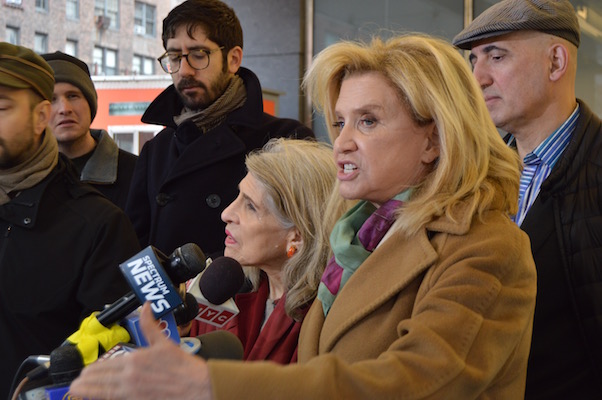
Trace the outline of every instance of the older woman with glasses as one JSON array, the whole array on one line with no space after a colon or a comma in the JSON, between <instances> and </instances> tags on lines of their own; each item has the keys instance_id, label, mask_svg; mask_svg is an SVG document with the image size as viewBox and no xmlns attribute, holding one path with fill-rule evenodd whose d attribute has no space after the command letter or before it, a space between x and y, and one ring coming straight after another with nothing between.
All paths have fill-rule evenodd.
<instances>
[{"instance_id":1,"label":"older woman with glasses","mask_svg":"<svg viewBox=\"0 0 602 400\"><path fill-rule=\"evenodd\" d=\"M489 116L479 87L462 56L447 42L422 35L407 35L368 44L348 42L331 45L317 56L305 79L316 103L325 113L334 147L339 195L360 201L338 220L329 238L335 256L328 263L315 300L303 323L299 344L299 364L284 366L263 362L206 361L187 355L162 336L144 307L144 328L153 346L122 360L90 367L71 385L75 394L91 397L133 398L240 399L429 399L522 398L524 392L536 290L536 275L528 238L508 217L516 212L520 165L517 157L502 141Z\"/></svg>"}]
</instances>

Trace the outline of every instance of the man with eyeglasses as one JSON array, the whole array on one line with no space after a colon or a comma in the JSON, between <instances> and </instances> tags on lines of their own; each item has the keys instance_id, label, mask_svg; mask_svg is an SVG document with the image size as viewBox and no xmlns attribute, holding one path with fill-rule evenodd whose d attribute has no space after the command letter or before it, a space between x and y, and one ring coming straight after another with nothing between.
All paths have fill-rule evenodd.
<instances>
[{"instance_id":1,"label":"man with eyeglasses","mask_svg":"<svg viewBox=\"0 0 602 400\"><path fill-rule=\"evenodd\" d=\"M144 145L136 166L129 194L126 210L136 229L140 242L143 246L151 244L167 254L184 243L193 242L199 245L207 255L215 256L223 254L226 227L220 217L222 211L238 194L238 183L245 175L245 157L248 152L262 147L270 138L286 136L299 138L314 137L313 132L298 121L273 117L263 112L261 86L255 74L241 65L243 54L243 33L239 20L232 9L219 0L188 0L171 10L163 22L163 44L166 51L158 60L164 71L172 76L173 83L152 102L142 117L142 122L166 126L159 134Z\"/></svg>"}]
</instances>

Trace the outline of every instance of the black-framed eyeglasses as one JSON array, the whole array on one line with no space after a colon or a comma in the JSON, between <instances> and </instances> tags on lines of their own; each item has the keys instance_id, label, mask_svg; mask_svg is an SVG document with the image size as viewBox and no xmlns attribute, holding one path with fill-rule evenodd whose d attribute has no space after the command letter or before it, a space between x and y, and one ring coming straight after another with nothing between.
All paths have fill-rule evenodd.
<instances>
[{"instance_id":1,"label":"black-framed eyeglasses","mask_svg":"<svg viewBox=\"0 0 602 400\"><path fill-rule=\"evenodd\" d=\"M188 63L193 69L200 70L206 69L209 65L210 61L210 55L215 52L222 50L225 46L221 46L212 50L203 49L191 50L186 55L178 52L166 52L157 59L164 71L170 74L177 73L180 69L182 58L185 58Z\"/></svg>"}]
</instances>

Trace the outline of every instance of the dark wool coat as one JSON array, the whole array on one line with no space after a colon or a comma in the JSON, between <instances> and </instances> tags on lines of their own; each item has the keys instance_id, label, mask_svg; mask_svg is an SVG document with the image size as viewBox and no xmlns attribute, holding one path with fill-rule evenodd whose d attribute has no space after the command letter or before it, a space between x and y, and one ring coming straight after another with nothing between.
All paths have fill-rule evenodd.
<instances>
[{"instance_id":1,"label":"dark wool coat","mask_svg":"<svg viewBox=\"0 0 602 400\"><path fill-rule=\"evenodd\" d=\"M166 254L185 243L194 242L208 255L217 256L223 254L225 235L225 225L221 220L221 211L238 196L238 184L246 174L245 157L252 150L261 148L270 138L286 136L300 138L313 137L313 132L298 121L273 117L263 112L262 94L258 79L252 72L241 67L238 74L244 81L247 91L247 99L242 107L231 112L222 123L203 135L190 120L176 127L173 116L180 114L183 105L172 84L152 102L142 118L143 122L167 126L157 136L144 145L136 166L126 207L126 211L135 228L142 246L153 245Z\"/></svg>"},{"instance_id":2,"label":"dark wool coat","mask_svg":"<svg viewBox=\"0 0 602 400\"><path fill-rule=\"evenodd\" d=\"M118 265L139 251L139 246L133 228L123 212L91 187L80 182L66 157L60 155L58 164L48 177L32 188L23 191L15 198L0 207L0 355L0 398L7 398L11 381L18 367L27 356L48 354L79 328L80 321L94 311L101 310L105 304L111 303L129 290Z\"/></svg>"},{"instance_id":3,"label":"dark wool coat","mask_svg":"<svg viewBox=\"0 0 602 400\"><path fill-rule=\"evenodd\" d=\"M521 228L529 235L538 275L538 291L534 322L532 346L527 375L526 399L572 398L591 399L602 397L602 124L600 119L580 100L580 115L572 138L550 175L543 183L539 195L528 212Z\"/></svg>"},{"instance_id":4,"label":"dark wool coat","mask_svg":"<svg viewBox=\"0 0 602 400\"><path fill-rule=\"evenodd\" d=\"M89 183L124 211L135 164L136 164L137 156L122 149L121 150L105 130L93 130L90 131L97 144L91 156L86 163L80 175L81 182Z\"/></svg>"}]
</instances>

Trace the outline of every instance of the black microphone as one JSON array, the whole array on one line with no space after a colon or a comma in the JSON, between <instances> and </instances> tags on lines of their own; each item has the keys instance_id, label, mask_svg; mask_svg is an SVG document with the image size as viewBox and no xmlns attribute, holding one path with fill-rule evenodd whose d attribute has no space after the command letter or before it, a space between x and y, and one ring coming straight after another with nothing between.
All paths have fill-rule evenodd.
<instances>
[{"instance_id":1,"label":"black microphone","mask_svg":"<svg viewBox=\"0 0 602 400\"><path fill-rule=\"evenodd\" d=\"M50 355L49 375L51 378L54 384L65 384L69 383L79 376L80 372L84 367L84 362L81 352L74 346L68 345L59 347L53 350Z\"/></svg>"},{"instance_id":2,"label":"black microphone","mask_svg":"<svg viewBox=\"0 0 602 400\"><path fill-rule=\"evenodd\" d=\"M238 293L245 281L244 273L240 264L234 259L227 257L218 257L210 263L206 270L200 275L195 278L190 284L188 292L194 296L197 302L199 311L195 318L200 321L208 323L217 327L221 328L238 314L239 310L232 297Z\"/></svg>"},{"instance_id":3,"label":"black microphone","mask_svg":"<svg viewBox=\"0 0 602 400\"><path fill-rule=\"evenodd\" d=\"M245 276L242 267L239 262L232 258L224 256L215 259L201 276L198 283L200 291L206 300L215 305L222 304L237 293L243 285L245 280Z\"/></svg>"},{"instance_id":4,"label":"black microphone","mask_svg":"<svg viewBox=\"0 0 602 400\"><path fill-rule=\"evenodd\" d=\"M68 386L74 379L78 377L81 371L84 367L84 362L81 354L75 346L68 345L59 347L53 350L49 356L35 356L36 360L43 365L25 374L30 380L23 385L13 397L16 395L19 400L48 399L47 390L60 390ZM35 358L31 357L32 361Z\"/></svg>"},{"instance_id":5,"label":"black microphone","mask_svg":"<svg viewBox=\"0 0 602 400\"><path fill-rule=\"evenodd\" d=\"M184 298L184 303L173 310L173 315L175 319L176 325L180 326L188 323L194 319L198 313L199 307L196 298L190 293L185 293Z\"/></svg>"},{"instance_id":6,"label":"black microphone","mask_svg":"<svg viewBox=\"0 0 602 400\"><path fill-rule=\"evenodd\" d=\"M200 248L195 243L188 243L178 248L168 257L153 247L149 246L156 257L165 268L166 272L173 283L178 284L194 277L204 270L206 265L206 257ZM98 322L103 326L107 327L121 320L142 304L139 298L140 293L130 292L113 303L96 315ZM148 252L148 247L130 259L131 260L139 256Z\"/></svg>"},{"instance_id":7,"label":"black microphone","mask_svg":"<svg viewBox=\"0 0 602 400\"><path fill-rule=\"evenodd\" d=\"M218 330L194 337L188 337L182 338L182 342L180 343L180 347L189 353L197 355L207 360L212 359L242 360L244 355L243 345L238 337L229 331Z\"/></svg>"}]
</instances>

